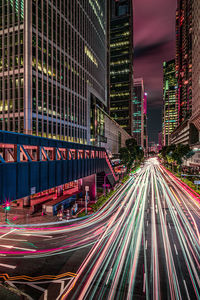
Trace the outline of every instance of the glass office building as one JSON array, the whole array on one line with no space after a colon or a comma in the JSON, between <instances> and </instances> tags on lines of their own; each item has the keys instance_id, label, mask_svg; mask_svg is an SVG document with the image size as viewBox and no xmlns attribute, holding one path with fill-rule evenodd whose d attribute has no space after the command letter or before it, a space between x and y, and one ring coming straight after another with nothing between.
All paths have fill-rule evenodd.
<instances>
[{"instance_id":1,"label":"glass office building","mask_svg":"<svg viewBox=\"0 0 200 300\"><path fill-rule=\"evenodd\" d=\"M177 81L175 69L175 60L171 60L163 63L163 127L163 145L169 145L170 143L170 135L177 126L178 124L178 109L176 100L177 86Z\"/></svg>"},{"instance_id":2,"label":"glass office building","mask_svg":"<svg viewBox=\"0 0 200 300\"><path fill-rule=\"evenodd\" d=\"M193 25L192 36L193 40L191 41L193 42L192 47L192 115L190 121L193 124L193 128L191 136L191 143L194 144L199 144L199 149L200 147L200 4L198 0L194 0L192 6L193 18L193 22L192 27Z\"/></svg>"},{"instance_id":3,"label":"glass office building","mask_svg":"<svg viewBox=\"0 0 200 300\"><path fill-rule=\"evenodd\" d=\"M180 124L191 116L192 108L192 18L193 20L192 13L192 4L193 0L177 0L176 23L176 72L178 83L177 97L178 109L178 126Z\"/></svg>"},{"instance_id":4,"label":"glass office building","mask_svg":"<svg viewBox=\"0 0 200 300\"><path fill-rule=\"evenodd\" d=\"M131 0L121 0L117 1L111 0L110 7L110 29L109 33L110 43L110 56L109 67L110 95L109 99L110 113L111 117L123 128L131 135L133 135L133 9Z\"/></svg>"},{"instance_id":5,"label":"glass office building","mask_svg":"<svg viewBox=\"0 0 200 300\"><path fill-rule=\"evenodd\" d=\"M106 6L104 0L87 0L82 1L74 0L43 0L39 1L31 0L0 0L0 129L25 133L83 143L90 143L90 109L93 96L103 105L107 106L106 93L106 67L107 61L106 50Z\"/></svg>"},{"instance_id":6,"label":"glass office building","mask_svg":"<svg viewBox=\"0 0 200 300\"><path fill-rule=\"evenodd\" d=\"M134 90L133 109L134 113L133 114L133 136L136 140L138 145L142 147L144 147L144 134L146 132L146 121L145 124L145 132L144 131L144 88L143 79L141 78L138 78L134 79Z\"/></svg>"}]
</instances>

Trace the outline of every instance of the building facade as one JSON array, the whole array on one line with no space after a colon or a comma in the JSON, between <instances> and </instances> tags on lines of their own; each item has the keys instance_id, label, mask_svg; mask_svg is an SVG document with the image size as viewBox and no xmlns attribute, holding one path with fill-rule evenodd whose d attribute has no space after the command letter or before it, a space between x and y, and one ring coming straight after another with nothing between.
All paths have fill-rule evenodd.
<instances>
[{"instance_id":1,"label":"building facade","mask_svg":"<svg viewBox=\"0 0 200 300\"><path fill-rule=\"evenodd\" d=\"M0 4L0 129L37 135L41 136L82 143L90 143L90 109L94 98L102 105L106 106L106 67L107 63L106 34L106 17L107 9L104 0L75 1L67 0L43 0L39 1L19 0L12 1L2 0Z\"/></svg>"},{"instance_id":2,"label":"building facade","mask_svg":"<svg viewBox=\"0 0 200 300\"><path fill-rule=\"evenodd\" d=\"M146 122L145 123L145 128L144 125L144 96L146 100L146 96L144 93L144 88L143 79L141 78L136 78L138 79L134 79L134 90L133 111L133 136L136 140L138 145L144 148L144 142ZM145 106L146 108L146 103Z\"/></svg>"},{"instance_id":3,"label":"building facade","mask_svg":"<svg viewBox=\"0 0 200 300\"><path fill-rule=\"evenodd\" d=\"M177 0L176 23L176 72L178 83L177 99L178 109L178 125L182 123L186 119L190 118L192 110L192 4L193 0Z\"/></svg>"},{"instance_id":4,"label":"building facade","mask_svg":"<svg viewBox=\"0 0 200 300\"><path fill-rule=\"evenodd\" d=\"M158 134L158 145L159 151L162 150L163 144L162 132L161 130Z\"/></svg>"},{"instance_id":5,"label":"building facade","mask_svg":"<svg viewBox=\"0 0 200 300\"><path fill-rule=\"evenodd\" d=\"M200 66L199 64L200 54L200 4L198 0L178 0L178 6L176 16L177 39L176 56L176 70L178 82L177 105L178 103L178 126L174 131L170 142L177 143L188 143L199 147L200 143Z\"/></svg>"},{"instance_id":6,"label":"building facade","mask_svg":"<svg viewBox=\"0 0 200 300\"><path fill-rule=\"evenodd\" d=\"M177 126L178 124L178 109L176 100L177 88L177 81L175 71L175 60L171 60L163 63L163 122L162 126L163 130L163 145L169 145L170 143L170 135Z\"/></svg>"},{"instance_id":7,"label":"building facade","mask_svg":"<svg viewBox=\"0 0 200 300\"><path fill-rule=\"evenodd\" d=\"M191 144L199 144L199 148L200 146L200 4L198 0L193 0L193 4L192 9L193 13L192 24L193 28L192 35L192 42L193 40L192 49L192 115L190 121L191 125L193 128L193 134L191 137Z\"/></svg>"},{"instance_id":8,"label":"building facade","mask_svg":"<svg viewBox=\"0 0 200 300\"><path fill-rule=\"evenodd\" d=\"M133 133L133 9L132 0L120 0L118 1L110 0L110 23L109 38L110 42L109 69L110 94L109 101L110 114L113 119L117 121L122 128L124 128L131 136Z\"/></svg>"},{"instance_id":9,"label":"building facade","mask_svg":"<svg viewBox=\"0 0 200 300\"><path fill-rule=\"evenodd\" d=\"M118 157L120 148L125 147L126 147L125 143L127 139L130 139L131 137L122 127L107 114L105 116L105 129L106 143L101 143L101 146L106 148L106 149L110 154L111 152L114 157Z\"/></svg>"},{"instance_id":10,"label":"building facade","mask_svg":"<svg viewBox=\"0 0 200 300\"><path fill-rule=\"evenodd\" d=\"M147 124L148 126L147 121L148 123L147 110L147 94L145 91L144 96L144 150L145 148L147 152L148 150L148 129Z\"/></svg>"},{"instance_id":11,"label":"building facade","mask_svg":"<svg viewBox=\"0 0 200 300\"><path fill-rule=\"evenodd\" d=\"M115 156L119 154L119 150L121 147L125 147L125 143L126 139L130 139L132 137L113 119L112 119L110 115L97 104L93 107L94 113L90 112L96 117L91 119L92 131L91 140L91 144L95 146L103 147L109 152L110 156L111 154Z\"/></svg>"}]
</instances>

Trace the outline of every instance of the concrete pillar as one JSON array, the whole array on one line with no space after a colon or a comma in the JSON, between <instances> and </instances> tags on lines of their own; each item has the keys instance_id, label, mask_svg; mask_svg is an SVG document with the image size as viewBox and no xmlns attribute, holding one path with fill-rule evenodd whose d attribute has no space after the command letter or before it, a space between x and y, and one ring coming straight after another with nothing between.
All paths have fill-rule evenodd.
<instances>
[{"instance_id":1,"label":"concrete pillar","mask_svg":"<svg viewBox=\"0 0 200 300\"><path fill-rule=\"evenodd\" d=\"M90 201L96 201L96 174L94 174L83 178L78 181L79 189L81 189L83 193L83 197L85 197L86 193L85 191L85 187L87 186L89 187L89 191Z\"/></svg>"}]
</instances>

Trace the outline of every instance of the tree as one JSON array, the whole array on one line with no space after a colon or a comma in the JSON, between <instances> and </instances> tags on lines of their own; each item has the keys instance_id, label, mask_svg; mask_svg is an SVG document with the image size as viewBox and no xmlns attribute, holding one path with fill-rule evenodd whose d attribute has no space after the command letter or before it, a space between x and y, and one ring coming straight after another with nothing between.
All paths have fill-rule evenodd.
<instances>
[{"instance_id":1,"label":"tree","mask_svg":"<svg viewBox=\"0 0 200 300\"><path fill-rule=\"evenodd\" d=\"M172 164L173 167L173 163L176 163L179 167L183 164L183 160L192 157L194 154L193 150L191 149L189 145L177 144L179 145L171 144L173 145L165 146L163 148L161 154L163 158L168 164Z\"/></svg>"},{"instance_id":2,"label":"tree","mask_svg":"<svg viewBox=\"0 0 200 300\"><path fill-rule=\"evenodd\" d=\"M141 147L138 146L136 140L132 138L131 139L127 139L125 143L126 145L126 147L120 149L119 154L120 152L120 157L121 161L125 164L128 170L131 168L135 160L141 161L143 159L144 155L144 153Z\"/></svg>"},{"instance_id":3,"label":"tree","mask_svg":"<svg viewBox=\"0 0 200 300\"><path fill-rule=\"evenodd\" d=\"M130 153L128 149L124 147L120 149L119 152L120 156L120 160L121 160L123 164L127 166L130 160Z\"/></svg>"}]
</instances>

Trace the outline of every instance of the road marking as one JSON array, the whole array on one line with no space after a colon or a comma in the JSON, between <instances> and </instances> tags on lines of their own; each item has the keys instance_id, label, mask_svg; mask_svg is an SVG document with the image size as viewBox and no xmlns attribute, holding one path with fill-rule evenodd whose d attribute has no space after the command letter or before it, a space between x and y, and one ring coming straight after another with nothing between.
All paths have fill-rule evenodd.
<instances>
[{"instance_id":1,"label":"road marking","mask_svg":"<svg viewBox=\"0 0 200 300\"><path fill-rule=\"evenodd\" d=\"M5 282L7 283L11 286L16 289L16 287L13 283L8 280Z\"/></svg>"},{"instance_id":2,"label":"road marking","mask_svg":"<svg viewBox=\"0 0 200 300\"><path fill-rule=\"evenodd\" d=\"M112 268L110 268L110 269L106 283L107 286L112 270Z\"/></svg>"},{"instance_id":3,"label":"road marking","mask_svg":"<svg viewBox=\"0 0 200 300\"><path fill-rule=\"evenodd\" d=\"M148 219L147 221L147 228L148 226Z\"/></svg>"},{"instance_id":4,"label":"road marking","mask_svg":"<svg viewBox=\"0 0 200 300\"><path fill-rule=\"evenodd\" d=\"M47 300L48 298L48 292L47 288L44 292L44 300Z\"/></svg>"},{"instance_id":5,"label":"road marking","mask_svg":"<svg viewBox=\"0 0 200 300\"><path fill-rule=\"evenodd\" d=\"M16 267L16 266L5 264L0 263L0 266L8 268L15 269Z\"/></svg>"},{"instance_id":6,"label":"road marking","mask_svg":"<svg viewBox=\"0 0 200 300\"><path fill-rule=\"evenodd\" d=\"M146 273L144 273L143 280L143 293L145 293L145 285L146 277Z\"/></svg>"},{"instance_id":7,"label":"road marking","mask_svg":"<svg viewBox=\"0 0 200 300\"><path fill-rule=\"evenodd\" d=\"M178 254L177 249L175 244L174 245L175 250L177 256Z\"/></svg>"},{"instance_id":8,"label":"road marking","mask_svg":"<svg viewBox=\"0 0 200 300\"><path fill-rule=\"evenodd\" d=\"M186 292L188 299L190 300L190 298L187 286L185 280L183 280Z\"/></svg>"},{"instance_id":9,"label":"road marking","mask_svg":"<svg viewBox=\"0 0 200 300\"><path fill-rule=\"evenodd\" d=\"M60 283L61 285L62 281L72 280L74 278L69 277L71 278L66 278L61 281L60 279L58 280L59 279L54 280L46 281L48 280L44 281L34 281L30 283L32 284L47 284L49 282L58 284L56 283ZM20 281L16 280L12 280L12 283L25 284L31 284L28 282ZM6 281L7 283L7 280Z\"/></svg>"},{"instance_id":10,"label":"road marking","mask_svg":"<svg viewBox=\"0 0 200 300\"><path fill-rule=\"evenodd\" d=\"M146 239L145 248L147 251L147 241Z\"/></svg>"},{"instance_id":11,"label":"road marking","mask_svg":"<svg viewBox=\"0 0 200 300\"><path fill-rule=\"evenodd\" d=\"M22 250L35 252L37 250L35 249L31 249L19 247L14 246L10 245L1 245L0 247L2 247L10 249L17 249Z\"/></svg>"},{"instance_id":12,"label":"road marking","mask_svg":"<svg viewBox=\"0 0 200 300\"><path fill-rule=\"evenodd\" d=\"M14 229L6 233L1 236L0 237L1 238L2 238L11 233L17 230L18 229Z\"/></svg>"},{"instance_id":13,"label":"road marking","mask_svg":"<svg viewBox=\"0 0 200 300\"><path fill-rule=\"evenodd\" d=\"M171 226L170 223L168 223L169 227L170 231L171 230Z\"/></svg>"},{"instance_id":14,"label":"road marking","mask_svg":"<svg viewBox=\"0 0 200 300\"><path fill-rule=\"evenodd\" d=\"M60 290L60 292L61 294L64 289L64 286L65 282L64 279L61 283Z\"/></svg>"},{"instance_id":15,"label":"road marking","mask_svg":"<svg viewBox=\"0 0 200 300\"><path fill-rule=\"evenodd\" d=\"M30 283L25 283L30 286L31 286L36 289L40 291L44 292L47 291L43 288L37 285ZM46 297L46 299L47 299L47 298Z\"/></svg>"}]
</instances>

